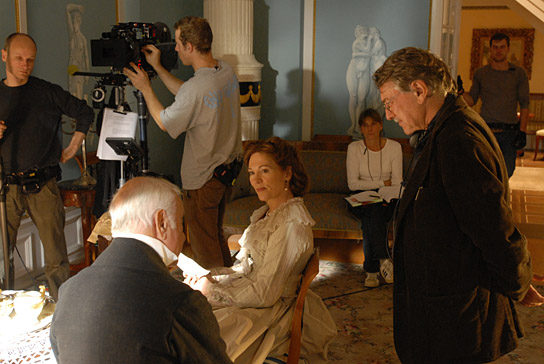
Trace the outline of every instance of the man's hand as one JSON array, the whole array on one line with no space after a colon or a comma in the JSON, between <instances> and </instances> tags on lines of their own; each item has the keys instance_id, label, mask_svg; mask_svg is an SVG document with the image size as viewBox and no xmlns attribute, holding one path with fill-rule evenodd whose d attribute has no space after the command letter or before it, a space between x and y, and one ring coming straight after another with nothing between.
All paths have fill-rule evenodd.
<instances>
[{"instance_id":1,"label":"man's hand","mask_svg":"<svg viewBox=\"0 0 544 364\"><path fill-rule=\"evenodd\" d=\"M528 291L525 296L519 303L525 306L530 307L534 307L541 306L544 302L544 298L531 284Z\"/></svg>"},{"instance_id":2,"label":"man's hand","mask_svg":"<svg viewBox=\"0 0 544 364\"><path fill-rule=\"evenodd\" d=\"M65 163L69 160L74 157L78 150L78 148L70 145L62 151L61 160L60 158L61 163Z\"/></svg>"},{"instance_id":3,"label":"man's hand","mask_svg":"<svg viewBox=\"0 0 544 364\"><path fill-rule=\"evenodd\" d=\"M191 287L192 289L200 291L203 295L205 295L209 293L209 286L212 282L216 282L215 281L210 274L207 275L202 277L188 276L184 275L185 278L184 283L185 283Z\"/></svg>"},{"instance_id":4,"label":"man's hand","mask_svg":"<svg viewBox=\"0 0 544 364\"><path fill-rule=\"evenodd\" d=\"M384 182L384 186L391 186L392 184L392 182L390 178L389 180L382 181Z\"/></svg>"},{"instance_id":5,"label":"man's hand","mask_svg":"<svg viewBox=\"0 0 544 364\"><path fill-rule=\"evenodd\" d=\"M7 128L7 126L6 126L4 121L2 120L0 120L0 139L2 139L5 131Z\"/></svg>"},{"instance_id":6,"label":"man's hand","mask_svg":"<svg viewBox=\"0 0 544 364\"><path fill-rule=\"evenodd\" d=\"M141 69L136 66L133 62L130 62L131 70L127 67L123 68L123 73L130 79L133 86L139 90L145 95L149 93L152 89L151 82L147 73Z\"/></svg>"},{"instance_id":7,"label":"man's hand","mask_svg":"<svg viewBox=\"0 0 544 364\"><path fill-rule=\"evenodd\" d=\"M61 159L59 160L63 163L65 163L69 160L74 157L76 153L79 149L86 135L84 133L76 131L73 135L69 145L62 152Z\"/></svg>"},{"instance_id":8,"label":"man's hand","mask_svg":"<svg viewBox=\"0 0 544 364\"><path fill-rule=\"evenodd\" d=\"M160 59L161 52L156 46L149 44L151 45L145 45L142 49L148 63L156 70L161 66Z\"/></svg>"}]
</instances>

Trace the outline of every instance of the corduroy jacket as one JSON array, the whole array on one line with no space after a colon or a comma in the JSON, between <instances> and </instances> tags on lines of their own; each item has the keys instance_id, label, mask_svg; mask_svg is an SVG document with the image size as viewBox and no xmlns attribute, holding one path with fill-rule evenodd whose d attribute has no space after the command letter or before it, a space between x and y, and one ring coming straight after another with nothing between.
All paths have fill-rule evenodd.
<instances>
[{"instance_id":1,"label":"corduroy jacket","mask_svg":"<svg viewBox=\"0 0 544 364\"><path fill-rule=\"evenodd\" d=\"M516 348L518 339L523 333L514 303L525 295L530 285L532 276L531 261L526 239L515 227L509 205L509 191L508 178L503 157L494 136L479 115L467 105L462 98L448 95L443 106L435 116L422 143L415 148L419 158L412 169L395 218L394 262L395 266L394 301L394 334L397 353L403 363L476 363L492 361Z\"/></svg>"}]
</instances>

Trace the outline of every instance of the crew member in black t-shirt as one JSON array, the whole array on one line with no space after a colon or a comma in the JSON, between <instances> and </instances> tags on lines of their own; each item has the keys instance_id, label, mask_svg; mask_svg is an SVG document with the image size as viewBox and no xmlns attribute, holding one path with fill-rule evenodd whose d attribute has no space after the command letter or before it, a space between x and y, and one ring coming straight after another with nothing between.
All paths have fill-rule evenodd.
<instances>
[{"instance_id":1,"label":"crew member in black t-shirt","mask_svg":"<svg viewBox=\"0 0 544 364\"><path fill-rule=\"evenodd\" d=\"M24 213L28 213L38 230L43 245L45 258L45 273L48 281L50 294L56 301L59 287L69 276L69 264L64 233L65 216L63 204L56 182L60 177L59 162L66 162L74 156L81 145L94 118L94 112L85 102L71 95L59 86L31 76L37 51L36 44L30 36L20 33L14 33L7 37L2 52L2 60L6 65L6 78L0 82L0 134L1 154L6 175L6 204L11 267L13 268L13 260L12 251L17 239L17 231ZM61 117L64 114L76 119L76 129L68 146L63 150L61 128ZM5 289L7 282L2 268L1 278ZM14 280L13 269L10 269L10 282ZM0 262L4 267L2 251Z\"/></svg>"}]
</instances>

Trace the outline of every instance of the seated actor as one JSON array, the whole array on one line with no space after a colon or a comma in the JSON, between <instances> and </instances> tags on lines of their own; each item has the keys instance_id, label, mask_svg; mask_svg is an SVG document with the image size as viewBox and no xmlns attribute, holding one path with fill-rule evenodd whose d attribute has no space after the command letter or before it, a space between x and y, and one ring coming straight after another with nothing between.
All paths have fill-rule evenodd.
<instances>
[{"instance_id":1,"label":"seated actor","mask_svg":"<svg viewBox=\"0 0 544 364\"><path fill-rule=\"evenodd\" d=\"M250 142L246 147L244 160L248 168L249 179L259 198L265 204L253 213L250 224L239 241L241 249L236 257L238 261L233 267L212 269L211 274L203 278L189 277L188 284L204 293L212 306L220 328L222 337L226 342L228 355L237 364L248 364L263 363L268 356L273 363L284 358L289 346L290 330L295 303L296 291L304 268L314 249L312 227L315 223L306 208L302 197L308 186L308 177L294 147L276 136L265 141ZM318 295L308 290L303 318L304 326L302 339L301 356L308 364L326 363L328 344L336 334L335 322Z\"/></svg>"},{"instance_id":2,"label":"seated actor","mask_svg":"<svg viewBox=\"0 0 544 364\"><path fill-rule=\"evenodd\" d=\"M169 273L169 267L175 264L185 239L182 229L183 210L179 188L165 180L154 177L137 177L127 182L115 195L109 209L112 221L113 242L90 267L86 268L62 285L51 328L51 346L59 364L68 363L214 363L231 363L225 352L226 346L220 337L218 324L206 299L201 293L174 279Z\"/></svg>"}]
</instances>

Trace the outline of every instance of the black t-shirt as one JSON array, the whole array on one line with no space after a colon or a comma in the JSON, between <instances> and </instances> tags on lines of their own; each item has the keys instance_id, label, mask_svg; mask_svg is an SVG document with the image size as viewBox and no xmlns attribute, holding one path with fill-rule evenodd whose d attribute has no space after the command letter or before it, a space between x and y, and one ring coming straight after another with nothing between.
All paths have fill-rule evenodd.
<instances>
[{"instance_id":1,"label":"black t-shirt","mask_svg":"<svg viewBox=\"0 0 544 364\"><path fill-rule=\"evenodd\" d=\"M0 120L4 121L7 127L3 137L0 141L1 151L6 173L21 172L36 168L40 168L57 165L59 163L63 147L61 129L61 118L63 114L76 119L76 131L87 132L94 118L94 112L85 102L73 96L59 86L31 76L25 85L14 87L7 87L4 82L0 82Z\"/></svg>"}]
</instances>

